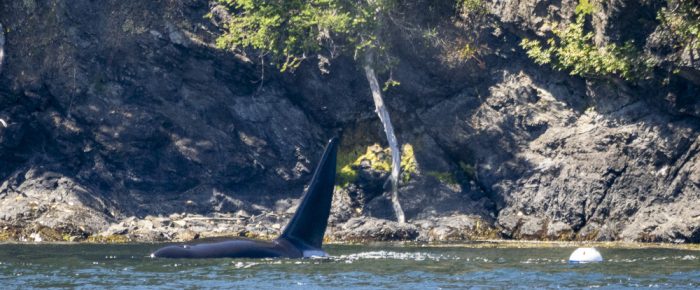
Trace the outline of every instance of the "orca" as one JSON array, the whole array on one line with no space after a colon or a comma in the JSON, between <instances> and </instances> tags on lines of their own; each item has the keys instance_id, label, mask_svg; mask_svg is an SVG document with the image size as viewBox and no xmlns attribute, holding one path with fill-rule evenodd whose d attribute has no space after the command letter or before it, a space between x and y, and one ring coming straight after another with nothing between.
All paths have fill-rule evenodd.
<instances>
[{"instance_id":1,"label":"orca","mask_svg":"<svg viewBox=\"0 0 700 290\"><path fill-rule=\"evenodd\" d=\"M176 245L161 248L150 255L154 258L305 258L317 256L328 256L322 249L322 244L330 211L335 182L338 139L333 137L328 143L321 159L316 168L310 183L294 215L279 237L271 241L249 240L231 240L214 243L205 243L194 245Z\"/></svg>"}]
</instances>

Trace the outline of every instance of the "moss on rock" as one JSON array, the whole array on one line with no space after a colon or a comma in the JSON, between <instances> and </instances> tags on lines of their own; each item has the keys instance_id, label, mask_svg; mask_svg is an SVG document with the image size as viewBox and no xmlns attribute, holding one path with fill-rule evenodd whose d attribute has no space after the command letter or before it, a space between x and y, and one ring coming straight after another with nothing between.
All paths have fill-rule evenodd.
<instances>
[{"instance_id":1,"label":"moss on rock","mask_svg":"<svg viewBox=\"0 0 700 290\"><path fill-rule=\"evenodd\" d=\"M116 235L107 235L105 236L101 235L97 235L89 236L86 241L90 243L108 243L112 244L117 243L126 243L131 241L131 239L124 235L118 235L114 234Z\"/></svg>"},{"instance_id":2,"label":"moss on rock","mask_svg":"<svg viewBox=\"0 0 700 290\"><path fill-rule=\"evenodd\" d=\"M388 147L384 148L378 144L374 144L364 148L358 147L342 150L338 153L336 170L337 174L337 181L340 186L344 187L351 183L355 182L358 176L358 169L362 166L369 166L371 170L387 172L391 171L391 151ZM402 148L401 161L402 182L408 182L412 176L418 172L418 164L416 160L413 146L410 144L404 144Z\"/></svg>"}]
</instances>

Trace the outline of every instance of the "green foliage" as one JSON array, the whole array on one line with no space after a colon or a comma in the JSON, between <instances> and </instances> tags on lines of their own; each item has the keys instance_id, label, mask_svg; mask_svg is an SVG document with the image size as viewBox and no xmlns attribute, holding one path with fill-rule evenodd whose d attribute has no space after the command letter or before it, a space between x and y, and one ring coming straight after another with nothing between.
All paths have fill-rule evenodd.
<instances>
[{"instance_id":1,"label":"green foliage","mask_svg":"<svg viewBox=\"0 0 700 290\"><path fill-rule=\"evenodd\" d=\"M363 154L360 148L355 148L348 150L341 147L341 150L337 153L336 172L336 181L339 186L344 187L351 183L355 182L357 178L357 170L354 168L356 160Z\"/></svg>"},{"instance_id":2,"label":"green foliage","mask_svg":"<svg viewBox=\"0 0 700 290\"><path fill-rule=\"evenodd\" d=\"M593 33L585 31L586 16L593 12L594 6L587 0L581 0L576 8L576 21L561 29L553 29L554 38L547 39L545 44L537 40L523 39L520 44L526 51L528 56L539 64L551 64L556 70L568 70L571 75L577 75L587 77L595 77L615 75L628 80L634 80L645 76L650 68L630 41L621 46L614 44L609 44L597 47L593 41Z\"/></svg>"},{"instance_id":3,"label":"green foliage","mask_svg":"<svg viewBox=\"0 0 700 290\"><path fill-rule=\"evenodd\" d=\"M591 0L579 0L579 2L576 7L575 10L576 15L589 15L594 12L594 5L589 1Z\"/></svg>"},{"instance_id":4,"label":"green foliage","mask_svg":"<svg viewBox=\"0 0 700 290\"><path fill-rule=\"evenodd\" d=\"M269 56L273 63L283 71L296 68L301 62L312 54L327 53L332 57L340 53L352 53L355 57L369 50L381 52L386 48L380 37L386 14L391 12L395 4L395 0L356 1L349 0L217 0L222 4L226 5L234 15L226 26L227 30L217 41L217 47L230 49L253 48Z\"/></svg>"},{"instance_id":5,"label":"green foliage","mask_svg":"<svg viewBox=\"0 0 700 290\"><path fill-rule=\"evenodd\" d=\"M392 87L399 86L400 84L400 82L393 79L390 79L385 82L382 90L385 91L389 90Z\"/></svg>"},{"instance_id":6,"label":"green foliage","mask_svg":"<svg viewBox=\"0 0 700 290\"><path fill-rule=\"evenodd\" d=\"M488 9L484 0L457 0L457 6L462 14L466 14L472 17L480 17L488 14Z\"/></svg>"},{"instance_id":7,"label":"green foliage","mask_svg":"<svg viewBox=\"0 0 700 290\"><path fill-rule=\"evenodd\" d=\"M337 166L336 170L337 174L337 182L342 188L356 181L358 173L357 171L363 162L367 163L372 170L388 172L391 171L391 150L388 148L383 148L378 143L364 148L356 148L339 152L337 159ZM401 161L400 165L404 182L408 182L411 176L417 172L418 168L417 162L415 158L414 150L411 144L404 144L402 148Z\"/></svg>"},{"instance_id":8,"label":"green foliage","mask_svg":"<svg viewBox=\"0 0 700 290\"><path fill-rule=\"evenodd\" d=\"M360 163L364 161L369 162L370 167L374 170L381 171L390 171L391 169L390 159L391 153L389 148L383 148L378 144L374 144L374 145L367 147L366 153L358 157L354 164L356 166L360 166Z\"/></svg>"},{"instance_id":9,"label":"green foliage","mask_svg":"<svg viewBox=\"0 0 700 290\"><path fill-rule=\"evenodd\" d=\"M471 59L472 58L477 54L478 50L473 44L468 43L463 46L463 48L458 51L458 55L460 59L465 60Z\"/></svg>"},{"instance_id":10,"label":"green foliage","mask_svg":"<svg viewBox=\"0 0 700 290\"><path fill-rule=\"evenodd\" d=\"M401 159L400 165L404 183L405 182L408 182L413 174L417 173L418 169L418 165L415 156L414 150L412 144L404 144L402 148Z\"/></svg>"},{"instance_id":11,"label":"green foliage","mask_svg":"<svg viewBox=\"0 0 700 290\"><path fill-rule=\"evenodd\" d=\"M694 0L669 0L667 7L663 8L658 12L657 17L664 28L671 32L674 41L678 43L679 48L695 50L700 49L700 1Z\"/></svg>"},{"instance_id":12,"label":"green foliage","mask_svg":"<svg viewBox=\"0 0 700 290\"><path fill-rule=\"evenodd\" d=\"M120 243L126 243L130 241L131 240L127 237L123 235L118 235L114 235L105 236L97 235L88 236L86 240L89 243L107 243L111 244Z\"/></svg>"},{"instance_id":13,"label":"green foliage","mask_svg":"<svg viewBox=\"0 0 700 290\"><path fill-rule=\"evenodd\" d=\"M441 182L449 185L453 185L458 184L465 181L472 180L477 180L476 174L477 175L475 167L460 160L459 164L459 170L449 172L429 171L426 175L435 177L437 179Z\"/></svg>"},{"instance_id":14,"label":"green foliage","mask_svg":"<svg viewBox=\"0 0 700 290\"><path fill-rule=\"evenodd\" d=\"M462 171L466 176L468 178L471 180L476 180L477 178L477 173L475 167L462 161L460 161L459 164L460 168Z\"/></svg>"},{"instance_id":15,"label":"green foliage","mask_svg":"<svg viewBox=\"0 0 700 290\"><path fill-rule=\"evenodd\" d=\"M461 45L461 49L457 53L457 57L461 60L466 60L474 58L479 54L479 39L480 33L487 25L487 18L489 11L487 6L485 0L457 0L457 12L458 10L460 20L464 23L467 37L467 44Z\"/></svg>"},{"instance_id":16,"label":"green foliage","mask_svg":"<svg viewBox=\"0 0 700 290\"><path fill-rule=\"evenodd\" d=\"M459 184L458 183L457 178L451 173L450 172L446 172L430 171L431 172L427 172L427 175L435 178L439 181L446 184L451 185Z\"/></svg>"}]
</instances>

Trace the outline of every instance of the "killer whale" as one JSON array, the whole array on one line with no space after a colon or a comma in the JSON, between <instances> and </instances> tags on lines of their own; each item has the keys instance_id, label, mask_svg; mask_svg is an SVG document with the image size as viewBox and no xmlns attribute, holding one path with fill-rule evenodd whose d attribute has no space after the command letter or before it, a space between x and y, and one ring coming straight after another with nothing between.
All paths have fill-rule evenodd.
<instances>
[{"instance_id":1,"label":"killer whale","mask_svg":"<svg viewBox=\"0 0 700 290\"><path fill-rule=\"evenodd\" d=\"M179 245L163 247L150 255L155 258L297 258L328 255L322 250L322 243L329 215L335 182L338 139L334 138L329 141L312 177L311 181L294 215L280 236L272 241L246 240L231 240L214 243L205 243L194 245Z\"/></svg>"}]
</instances>

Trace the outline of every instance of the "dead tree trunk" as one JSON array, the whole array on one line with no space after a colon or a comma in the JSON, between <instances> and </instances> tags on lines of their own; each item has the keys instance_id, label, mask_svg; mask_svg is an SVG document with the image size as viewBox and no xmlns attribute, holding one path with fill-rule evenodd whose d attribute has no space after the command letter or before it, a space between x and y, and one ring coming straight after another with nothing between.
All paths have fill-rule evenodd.
<instances>
[{"instance_id":1,"label":"dead tree trunk","mask_svg":"<svg viewBox=\"0 0 700 290\"><path fill-rule=\"evenodd\" d=\"M392 167L390 176L391 190L391 201L398 223L405 223L405 216L398 198L398 181L400 170L400 152L398 142L396 137L394 131L387 108L385 107L378 81L374 70L370 65L372 58L368 53L364 67L366 77L369 83L376 110L377 113L383 125L386 136L390 147L392 158Z\"/></svg>"}]
</instances>

